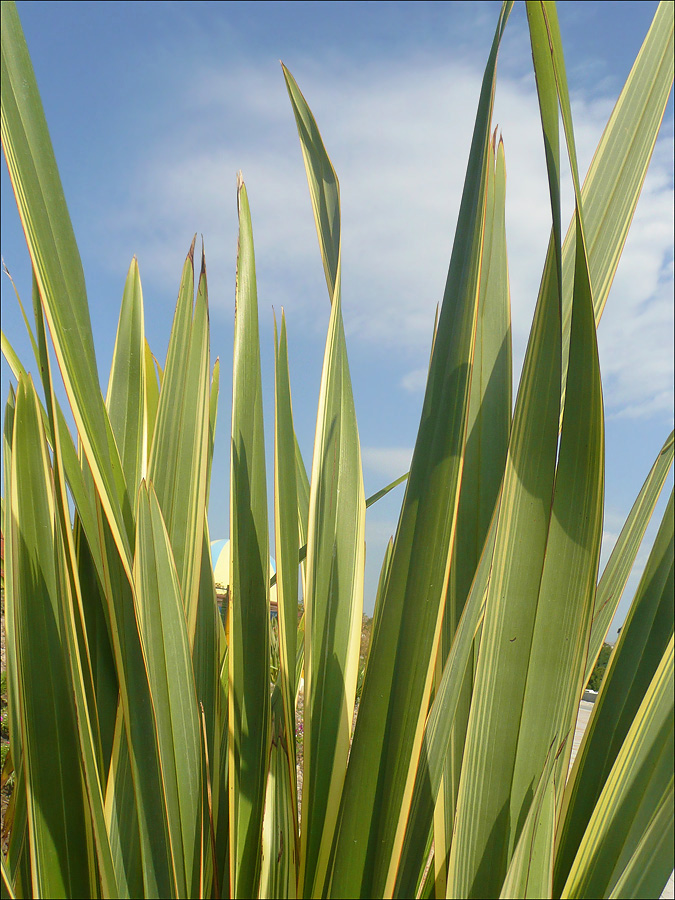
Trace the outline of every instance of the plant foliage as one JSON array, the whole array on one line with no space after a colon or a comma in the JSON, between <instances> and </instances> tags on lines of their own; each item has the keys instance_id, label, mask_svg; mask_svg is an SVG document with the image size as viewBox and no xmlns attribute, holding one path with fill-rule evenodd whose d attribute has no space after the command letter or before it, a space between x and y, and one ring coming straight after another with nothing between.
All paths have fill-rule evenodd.
<instances>
[{"instance_id":1,"label":"plant foliage","mask_svg":"<svg viewBox=\"0 0 675 900\"><path fill-rule=\"evenodd\" d=\"M504 212L507 158L491 124L498 55L513 3L503 3L483 79L452 256L436 327L419 429L398 524L383 561L367 661L360 662L366 508L389 488L366 501L341 302L340 186L314 118L290 71L283 70L302 149L331 308L311 469L306 471L294 433L285 315L275 334L274 472L266 473L254 245L247 191L240 176L231 444L229 632L217 610L207 518L220 367L210 361L207 275L192 243L183 267L167 356L160 365L145 339L141 282L135 258L128 271L108 387L100 387L84 276L29 56L14 3L2 2L2 143L33 268L31 338L38 384L2 334L2 349L15 377L5 409L3 491L9 762L16 782L3 827L10 840L2 859L3 891L12 897L657 897L673 867L673 494L620 638L611 655L583 743L568 775L577 710L673 458L673 433L666 439L601 576L598 571L604 496L604 418L596 333L668 100L673 78L673 5L662 2L581 185L555 3L526 3L548 173L551 235L520 383L512 404L510 311ZM569 158L576 208L565 237L560 212L561 164ZM55 391L55 360L76 430L71 432ZM270 627L270 581L277 585L278 623ZM268 521L267 478L274 480L273 521ZM305 613L298 622L298 567ZM302 797L295 760L302 748ZM268 570L272 546L278 571Z\"/></svg>"}]
</instances>

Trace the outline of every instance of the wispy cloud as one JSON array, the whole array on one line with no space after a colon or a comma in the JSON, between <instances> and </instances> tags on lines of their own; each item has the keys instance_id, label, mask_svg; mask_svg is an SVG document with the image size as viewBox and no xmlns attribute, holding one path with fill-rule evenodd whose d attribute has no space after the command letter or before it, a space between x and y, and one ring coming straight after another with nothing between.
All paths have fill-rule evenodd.
<instances>
[{"instance_id":1,"label":"wispy cloud","mask_svg":"<svg viewBox=\"0 0 675 900\"><path fill-rule=\"evenodd\" d=\"M672 142L664 141L648 176L617 274L605 315L599 329L599 344L605 389L607 415L633 418L647 418L656 414L672 422L673 410L673 220L673 187L668 167L672 162ZM664 152L669 143L671 163L665 163Z\"/></svg>"},{"instance_id":2,"label":"wispy cloud","mask_svg":"<svg viewBox=\"0 0 675 900\"><path fill-rule=\"evenodd\" d=\"M403 376L400 383L405 390L412 393L425 390L428 373L428 368L418 368L410 371Z\"/></svg>"},{"instance_id":3,"label":"wispy cloud","mask_svg":"<svg viewBox=\"0 0 675 900\"><path fill-rule=\"evenodd\" d=\"M362 460L364 468L385 478L392 480L403 474L409 469L412 456L412 448L404 447L367 447L362 447Z\"/></svg>"},{"instance_id":4,"label":"wispy cloud","mask_svg":"<svg viewBox=\"0 0 675 900\"><path fill-rule=\"evenodd\" d=\"M347 331L351 345L386 347L402 357L401 387L406 391L423 390L433 312L443 293L482 71L466 63L417 63L414 68L376 60L358 71L346 66L344 77L328 81L315 61L299 62L295 73L314 110L341 181L343 236L343 298ZM236 65L202 69L199 96L186 92L176 100L177 133L158 135L139 156L122 209L108 218L126 238L134 232L142 273L167 286L177 285L176 259L181 259L193 230L205 232L214 310L231 310L236 236L234 173L243 166L252 206L261 308L284 305L294 322L323 331L326 322L316 316L317 305L326 312L326 296L300 153L280 71ZM672 345L665 337L673 328L673 187L670 173L672 141L660 142L599 333L607 412L630 417L666 414L673 404ZM538 110L531 80L508 70L499 83L495 112L505 140L508 178L507 221L513 320L514 362L517 373L522 361L550 229L550 215ZM574 96L575 130L582 167L588 164L611 107L611 98L598 97L596 84L592 97ZM567 188L567 213L571 213L570 192Z\"/></svg>"}]
</instances>

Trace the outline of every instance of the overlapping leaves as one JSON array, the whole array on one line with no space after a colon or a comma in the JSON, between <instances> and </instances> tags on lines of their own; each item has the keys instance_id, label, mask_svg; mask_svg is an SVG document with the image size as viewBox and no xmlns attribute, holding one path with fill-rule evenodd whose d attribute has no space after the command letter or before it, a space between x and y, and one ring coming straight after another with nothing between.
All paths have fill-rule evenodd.
<instances>
[{"instance_id":1,"label":"overlapping leaves","mask_svg":"<svg viewBox=\"0 0 675 900\"><path fill-rule=\"evenodd\" d=\"M100 389L84 277L15 5L2 2L2 140L34 271L32 343L42 386L36 386L3 333L3 352L17 380L7 403L3 435L6 619L11 757L16 775L2 888L18 896L410 896L421 890L447 896L637 896L659 890L672 864L672 757L672 496L570 778L567 767L578 703L673 459L672 434L654 464L600 581L597 577L603 498L604 425L595 328L605 304L672 84L673 4L662 3L581 187L555 4L530 2L527 9L549 178L552 233L514 413L511 409L510 318L504 216L507 162L491 123L498 49L512 6L503 5L483 83L452 259L435 335L421 422L399 524L383 563L356 731L351 730L359 666L366 508L393 485L366 500L341 304L342 247L339 184L311 110L288 70L284 73L299 133L331 306L310 480L294 435L285 315L275 336L274 543L278 571L271 580L252 214L240 179L232 425L229 643L217 609L206 518L218 400L219 366L210 371L207 279L203 253L195 296L194 241L184 264L165 366L154 358L145 338L141 282L135 259L128 271L107 392ZM564 242L560 212L560 119L572 170L576 212ZM297 809L294 708L304 674L304 778L301 816ZM55 355L76 429L74 441L56 395L51 355ZM280 624L270 625L270 582L275 580ZM298 624L298 564L306 614ZM270 647L278 652L271 684Z\"/></svg>"}]
</instances>

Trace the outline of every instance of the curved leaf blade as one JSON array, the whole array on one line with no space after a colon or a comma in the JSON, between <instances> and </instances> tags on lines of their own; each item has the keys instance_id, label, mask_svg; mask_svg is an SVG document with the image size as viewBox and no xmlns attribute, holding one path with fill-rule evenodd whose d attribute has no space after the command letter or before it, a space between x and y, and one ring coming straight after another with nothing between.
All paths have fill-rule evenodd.
<instances>
[{"instance_id":1,"label":"curved leaf blade","mask_svg":"<svg viewBox=\"0 0 675 900\"><path fill-rule=\"evenodd\" d=\"M285 316L282 310L281 331L278 337L275 320L275 505L275 533L280 670L279 674L283 714L283 731L276 729L277 741L286 740L284 751L289 765L288 781L291 786L291 810L297 810L297 780L295 742L295 712L298 610L298 561L297 546L298 524L298 497L296 477L295 438L291 400ZM297 814L291 817L296 827L291 831L295 852L297 843Z\"/></svg>"},{"instance_id":2,"label":"curved leaf blade","mask_svg":"<svg viewBox=\"0 0 675 900\"><path fill-rule=\"evenodd\" d=\"M260 853L270 736L269 660L270 656L269 619L269 563L267 509L257 297L252 228L246 188L239 175L238 188L239 233L236 291L231 451L230 549L229 676L229 786L230 884L233 898L257 897L261 864Z\"/></svg>"},{"instance_id":3,"label":"curved leaf blade","mask_svg":"<svg viewBox=\"0 0 675 900\"><path fill-rule=\"evenodd\" d=\"M34 895L42 896L92 895L96 890L87 861L80 850L90 839L90 825L77 737L77 722L68 662L64 652L63 620L60 605L61 577L56 549L61 551L46 443L32 381L20 381L17 389L12 451L11 520L13 596L21 599L15 610L20 729L28 813L28 822Z\"/></svg>"},{"instance_id":4,"label":"curved leaf blade","mask_svg":"<svg viewBox=\"0 0 675 900\"><path fill-rule=\"evenodd\" d=\"M315 895L324 891L348 755L357 678L363 602L363 576L365 561L365 504L358 434L341 311L340 284L340 223L339 184L310 109L289 72L283 69L299 132L329 294L332 304L321 382L309 501L305 606L305 676L304 769L301 836L300 890Z\"/></svg>"},{"instance_id":5,"label":"curved leaf blade","mask_svg":"<svg viewBox=\"0 0 675 900\"><path fill-rule=\"evenodd\" d=\"M39 291L73 416L122 560L129 575L131 562L130 543L133 532L133 512L115 442L101 394L82 267L54 156L34 73L14 2L2 4L2 143Z\"/></svg>"},{"instance_id":6,"label":"curved leaf blade","mask_svg":"<svg viewBox=\"0 0 675 900\"><path fill-rule=\"evenodd\" d=\"M654 815L673 785L672 761L674 744L673 693L673 634L670 640L593 811L561 895L564 899L591 896L605 896L610 894L636 851Z\"/></svg>"},{"instance_id":7,"label":"curved leaf blade","mask_svg":"<svg viewBox=\"0 0 675 900\"><path fill-rule=\"evenodd\" d=\"M145 472L145 462L147 455L147 411L146 364L143 303L142 291L137 261L134 256L127 274L120 313L106 400L106 405L112 430L115 437L126 482L130 490L135 492Z\"/></svg>"},{"instance_id":8,"label":"curved leaf blade","mask_svg":"<svg viewBox=\"0 0 675 900\"><path fill-rule=\"evenodd\" d=\"M673 496L672 492L635 598L613 653L589 722L566 787L557 841L556 864L556 887L561 889L599 797L627 735L674 629L673 606L674 565Z\"/></svg>"},{"instance_id":9,"label":"curved leaf blade","mask_svg":"<svg viewBox=\"0 0 675 900\"><path fill-rule=\"evenodd\" d=\"M512 4L503 7L484 78L456 235L428 378L422 417L393 551L379 626L373 638L347 774L331 891L335 895L367 897L392 891L399 852L394 846L404 838L398 822L407 818L429 701L454 533L467 421L466 410L474 346L484 222L485 184L497 50Z\"/></svg>"},{"instance_id":10,"label":"curved leaf blade","mask_svg":"<svg viewBox=\"0 0 675 900\"><path fill-rule=\"evenodd\" d=\"M184 265L157 409L157 415L148 467L148 479L152 481L168 531L179 577L191 645L195 638L203 533L206 504L209 436L209 335L208 304L205 263L203 250L197 296L194 301L194 239Z\"/></svg>"},{"instance_id":11,"label":"curved leaf blade","mask_svg":"<svg viewBox=\"0 0 675 900\"><path fill-rule=\"evenodd\" d=\"M620 898L661 897L673 868L673 846L675 834L673 779L669 789L665 792L662 800L654 814L649 826L610 895L610 900L622 900Z\"/></svg>"},{"instance_id":12,"label":"curved leaf blade","mask_svg":"<svg viewBox=\"0 0 675 900\"><path fill-rule=\"evenodd\" d=\"M167 530L153 486L144 482L140 485L134 570L140 633L146 655L150 690L156 715L159 751L172 857L178 896L194 896L197 891L200 860L197 840L201 823L201 762L200 725L189 639L177 573Z\"/></svg>"}]
</instances>

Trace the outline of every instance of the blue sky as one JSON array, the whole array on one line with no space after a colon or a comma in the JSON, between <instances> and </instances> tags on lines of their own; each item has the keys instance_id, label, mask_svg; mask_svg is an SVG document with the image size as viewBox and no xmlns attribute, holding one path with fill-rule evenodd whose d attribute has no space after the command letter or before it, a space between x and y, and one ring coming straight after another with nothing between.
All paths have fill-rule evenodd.
<instances>
[{"instance_id":1,"label":"blue sky","mask_svg":"<svg viewBox=\"0 0 675 900\"><path fill-rule=\"evenodd\" d=\"M329 308L298 139L279 64L281 58L295 76L313 110L341 182L343 242L343 306L368 495L407 469L417 429L435 307L442 297L481 77L499 10L499 2L91 3L18 2L84 266L102 382L107 380L125 274L133 254L138 257L145 298L147 334L156 356L164 358L183 259L195 232L204 235L211 311L211 353L222 360L221 397L209 516L212 538L228 536L229 430L236 238L236 171L243 170L251 204L257 260L268 458L272 445L273 375L272 309L286 308L294 413L305 460L310 465L322 357ZM599 333L607 426L604 559L673 421L673 96ZM507 219L516 378L520 370L550 228L545 169L524 9L516 6L501 49L495 117L504 137L508 178ZM584 171L657 7L653 2L584 2L558 3L581 167ZM365 608L370 611L385 542L394 530L402 495L400 488L368 512ZM30 297L30 270L5 165L2 169L2 255L23 297ZM32 358L10 285L2 278L2 326L25 361ZM649 550L643 547L629 587L633 591ZM2 391L8 393L8 372L3 360ZM569 188L565 216L572 214Z\"/></svg>"}]
</instances>

